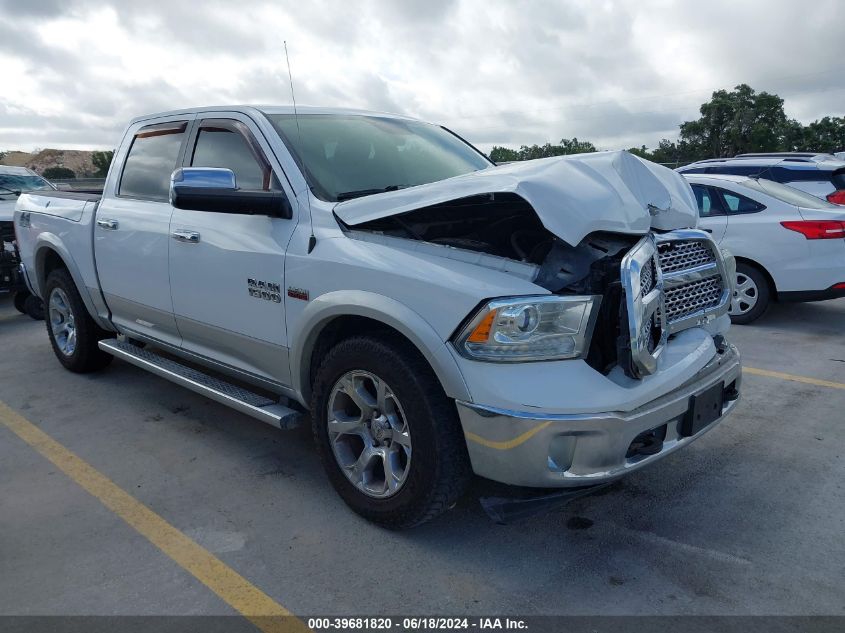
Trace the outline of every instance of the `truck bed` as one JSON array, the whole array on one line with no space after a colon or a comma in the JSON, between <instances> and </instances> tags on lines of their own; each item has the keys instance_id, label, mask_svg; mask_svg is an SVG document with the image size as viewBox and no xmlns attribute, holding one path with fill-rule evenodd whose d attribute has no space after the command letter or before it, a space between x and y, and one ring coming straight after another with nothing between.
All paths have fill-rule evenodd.
<instances>
[{"instance_id":1,"label":"truck bed","mask_svg":"<svg viewBox=\"0 0 845 633\"><path fill-rule=\"evenodd\" d=\"M34 294L38 296L42 294L44 278L35 275L37 261L44 249L55 251L63 260L77 284L84 301L94 315L98 313L98 286L93 253L93 235L95 214L103 194L72 191L39 191L23 193L18 199L15 213L19 252Z\"/></svg>"},{"instance_id":2,"label":"truck bed","mask_svg":"<svg viewBox=\"0 0 845 633\"><path fill-rule=\"evenodd\" d=\"M44 197L53 198L74 200L86 202L98 202L102 197L102 192L84 191L70 191L57 190L53 191L39 191L27 192L27 196L38 197Z\"/></svg>"}]
</instances>

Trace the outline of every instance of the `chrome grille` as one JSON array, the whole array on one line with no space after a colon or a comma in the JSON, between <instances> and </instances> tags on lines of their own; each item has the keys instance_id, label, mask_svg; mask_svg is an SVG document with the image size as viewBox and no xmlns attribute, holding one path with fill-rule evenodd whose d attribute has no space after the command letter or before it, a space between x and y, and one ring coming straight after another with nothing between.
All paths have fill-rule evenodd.
<instances>
[{"instance_id":1,"label":"chrome grille","mask_svg":"<svg viewBox=\"0 0 845 633\"><path fill-rule=\"evenodd\" d=\"M642 289L642 293L646 294L651 291L654 286L655 282L656 273L653 259L650 259L641 271L640 278L640 284Z\"/></svg>"},{"instance_id":2,"label":"chrome grille","mask_svg":"<svg viewBox=\"0 0 845 633\"><path fill-rule=\"evenodd\" d=\"M718 306L721 300L723 288L721 276L710 277L710 278L678 286L665 291L665 306L667 319L670 324L692 315Z\"/></svg>"},{"instance_id":3,"label":"chrome grille","mask_svg":"<svg viewBox=\"0 0 845 633\"><path fill-rule=\"evenodd\" d=\"M661 269L664 274L688 269L715 262L716 258L711 248L706 243L699 241L688 241L684 242L667 242L660 245L658 250Z\"/></svg>"},{"instance_id":4,"label":"chrome grille","mask_svg":"<svg viewBox=\"0 0 845 633\"><path fill-rule=\"evenodd\" d=\"M708 239L663 239L658 244L658 260L664 283L665 307L665 323L672 332L694 325L695 319L726 305L725 284L714 244Z\"/></svg>"},{"instance_id":5,"label":"chrome grille","mask_svg":"<svg viewBox=\"0 0 845 633\"><path fill-rule=\"evenodd\" d=\"M696 230L679 230L668 233L649 234L638 242L624 257L621 266L621 277L624 288L630 346L629 362L623 366L626 373L636 379L657 371L657 360L668 341L669 336L686 328L696 326L727 312L730 295L730 286L724 261L715 245L706 233Z\"/></svg>"}]
</instances>

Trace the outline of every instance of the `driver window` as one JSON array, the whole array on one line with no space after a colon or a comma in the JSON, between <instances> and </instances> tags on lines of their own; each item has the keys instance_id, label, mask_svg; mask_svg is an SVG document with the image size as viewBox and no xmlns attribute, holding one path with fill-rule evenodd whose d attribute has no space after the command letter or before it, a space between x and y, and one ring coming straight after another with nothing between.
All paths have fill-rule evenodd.
<instances>
[{"instance_id":1,"label":"driver window","mask_svg":"<svg viewBox=\"0 0 845 633\"><path fill-rule=\"evenodd\" d=\"M198 132L191 160L191 167L214 167L231 169L235 175L238 188L250 190L281 190L280 186L263 154L248 129L237 121L210 121L203 122Z\"/></svg>"}]
</instances>

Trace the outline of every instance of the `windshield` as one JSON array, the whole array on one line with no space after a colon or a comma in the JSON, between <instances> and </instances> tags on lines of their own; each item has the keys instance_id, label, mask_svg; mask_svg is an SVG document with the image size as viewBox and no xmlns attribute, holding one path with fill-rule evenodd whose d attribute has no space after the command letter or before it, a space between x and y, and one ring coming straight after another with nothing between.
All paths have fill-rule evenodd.
<instances>
[{"instance_id":1,"label":"windshield","mask_svg":"<svg viewBox=\"0 0 845 633\"><path fill-rule=\"evenodd\" d=\"M743 181L742 185L765 194L792 205L805 208L830 209L834 209L841 210L841 206L830 203L822 199L795 188L772 181L760 178L762 179L751 179Z\"/></svg>"},{"instance_id":2,"label":"windshield","mask_svg":"<svg viewBox=\"0 0 845 633\"><path fill-rule=\"evenodd\" d=\"M267 114L269 119L303 170L315 195L326 201L336 201L433 182L490 167L492 163L470 145L441 127L419 122L371 116L307 114L298 116L301 138L294 115Z\"/></svg>"},{"instance_id":3,"label":"windshield","mask_svg":"<svg viewBox=\"0 0 845 633\"><path fill-rule=\"evenodd\" d=\"M10 196L15 195L15 192L24 192L38 190L52 190L53 188L46 180L36 175L0 174L0 196Z\"/></svg>"}]
</instances>

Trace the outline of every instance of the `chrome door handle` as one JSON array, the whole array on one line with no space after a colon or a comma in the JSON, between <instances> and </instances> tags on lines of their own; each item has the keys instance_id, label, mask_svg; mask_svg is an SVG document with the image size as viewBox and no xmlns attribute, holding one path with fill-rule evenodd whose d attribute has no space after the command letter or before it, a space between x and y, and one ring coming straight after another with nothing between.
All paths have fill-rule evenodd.
<instances>
[{"instance_id":1,"label":"chrome door handle","mask_svg":"<svg viewBox=\"0 0 845 633\"><path fill-rule=\"evenodd\" d=\"M199 243L200 239L200 234L194 231L184 230L179 229L172 232L172 238L182 242L191 243Z\"/></svg>"},{"instance_id":2,"label":"chrome door handle","mask_svg":"<svg viewBox=\"0 0 845 633\"><path fill-rule=\"evenodd\" d=\"M108 230L117 230L119 225L117 220L103 218L97 220L97 225L102 228Z\"/></svg>"}]
</instances>

